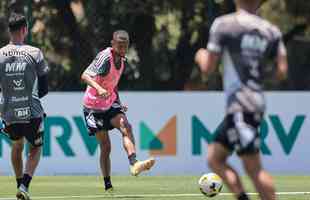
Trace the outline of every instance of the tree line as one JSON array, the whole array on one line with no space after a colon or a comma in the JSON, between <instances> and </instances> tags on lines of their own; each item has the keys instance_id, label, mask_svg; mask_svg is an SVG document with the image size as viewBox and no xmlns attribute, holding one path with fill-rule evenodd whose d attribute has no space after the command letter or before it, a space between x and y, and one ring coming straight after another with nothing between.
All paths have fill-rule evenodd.
<instances>
[{"instance_id":1,"label":"tree line","mask_svg":"<svg viewBox=\"0 0 310 200\"><path fill-rule=\"evenodd\" d=\"M210 27L215 17L235 11L233 0L154 0L101 0L93 1L71 0L5 0L0 2L0 26L2 30L6 30L6 20L9 13L13 11L26 13L30 22L31 34L28 39L29 43L39 46L44 52L50 67L49 86L52 91L80 91L86 87L80 81L80 75L99 51L109 46L113 30L124 29L129 32L131 43L128 56L129 66L126 70L120 84L120 90L218 90L222 89L221 80L221 68L208 80L201 75L193 60L196 50L206 45ZM265 84L267 89L310 89L310 63L309 59L310 47L309 24L310 12L310 1L298 0L265 0L259 12L264 16L280 26L284 34L284 39L288 47L290 68L288 81L280 83L276 82L273 75L273 63L266 66L266 79ZM8 33L4 31L0 33L0 41L1 47L8 42Z\"/></svg>"}]
</instances>

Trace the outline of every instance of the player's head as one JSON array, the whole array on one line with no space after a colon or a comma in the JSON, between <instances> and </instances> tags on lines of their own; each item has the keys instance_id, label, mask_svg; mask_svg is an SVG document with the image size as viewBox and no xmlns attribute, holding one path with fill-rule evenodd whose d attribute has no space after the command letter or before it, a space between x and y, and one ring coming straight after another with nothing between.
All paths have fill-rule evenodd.
<instances>
[{"instance_id":1,"label":"player's head","mask_svg":"<svg viewBox=\"0 0 310 200\"><path fill-rule=\"evenodd\" d=\"M111 43L113 50L114 48L115 53L122 57L124 57L127 52L129 44L129 34L124 30L118 30L113 33L113 37Z\"/></svg>"},{"instance_id":2,"label":"player's head","mask_svg":"<svg viewBox=\"0 0 310 200\"><path fill-rule=\"evenodd\" d=\"M24 38L25 38L28 32L27 24L27 20L25 16L21 14L15 13L11 13L10 17L9 18L8 26L9 28L9 32L13 35L18 35Z\"/></svg>"},{"instance_id":3,"label":"player's head","mask_svg":"<svg viewBox=\"0 0 310 200\"><path fill-rule=\"evenodd\" d=\"M263 0L235 0L235 2L237 6L237 7L251 11L256 11L259 7L261 5L261 1Z\"/></svg>"}]
</instances>

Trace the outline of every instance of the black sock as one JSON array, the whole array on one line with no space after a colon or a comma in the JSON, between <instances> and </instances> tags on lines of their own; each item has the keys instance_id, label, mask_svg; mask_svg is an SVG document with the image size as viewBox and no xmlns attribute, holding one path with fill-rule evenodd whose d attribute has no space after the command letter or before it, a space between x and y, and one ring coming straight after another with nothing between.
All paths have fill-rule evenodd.
<instances>
[{"instance_id":1,"label":"black sock","mask_svg":"<svg viewBox=\"0 0 310 200\"><path fill-rule=\"evenodd\" d=\"M112 188L112 185L110 176L106 177L104 177L105 190L110 189L108 188Z\"/></svg>"},{"instance_id":2,"label":"black sock","mask_svg":"<svg viewBox=\"0 0 310 200\"><path fill-rule=\"evenodd\" d=\"M32 179L32 177L30 175L26 174L25 173L23 177L22 184L27 188L29 188L30 183Z\"/></svg>"},{"instance_id":3,"label":"black sock","mask_svg":"<svg viewBox=\"0 0 310 200\"><path fill-rule=\"evenodd\" d=\"M23 179L24 178L16 178L17 188L19 188L22 183Z\"/></svg>"},{"instance_id":4,"label":"black sock","mask_svg":"<svg viewBox=\"0 0 310 200\"><path fill-rule=\"evenodd\" d=\"M250 200L248 196L245 192L243 192L238 195L238 200Z\"/></svg>"},{"instance_id":5,"label":"black sock","mask_svg":"<svg viewBox=\"0 0 310 200\"><path fill-rule=\"evenodd\" d=\"M128 156L129 161L130 165L134 165L137 161L135 152L134 154L133 152L132 154Z\"/></svg>"}]
</instances>

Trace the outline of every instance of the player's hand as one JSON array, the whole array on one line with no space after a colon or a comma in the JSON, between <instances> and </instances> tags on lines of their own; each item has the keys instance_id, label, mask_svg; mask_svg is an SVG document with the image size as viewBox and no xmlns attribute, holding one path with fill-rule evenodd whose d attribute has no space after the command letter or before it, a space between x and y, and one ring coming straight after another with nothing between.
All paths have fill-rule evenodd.
<instances>
[{"instance_id":1,"label":"player's hand","mask_svg":"<svg viewBox=\"0 0 310 200\"><path fill-rule=\"evenodd\" d=\"M102 88L98 88L97 91L98 96L105 98L109 97L110 93L106 90Z\"/></svg>"},{"instance_id":2,"label":"player's hand","mask_svg":"<svg viewBox=\"0 0 310 200\"><path fill-rule=\"evenodd\" d=\"M121 108L123 112L127 112L128 110L128 106L126 105L121 105Z\"/></svg>"}]
</instances>

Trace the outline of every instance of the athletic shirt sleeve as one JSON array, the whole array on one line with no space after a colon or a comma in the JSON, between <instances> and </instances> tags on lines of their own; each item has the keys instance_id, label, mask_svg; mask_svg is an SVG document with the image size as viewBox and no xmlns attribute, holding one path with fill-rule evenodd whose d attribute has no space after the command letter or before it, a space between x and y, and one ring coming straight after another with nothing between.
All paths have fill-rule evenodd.
<instances>
[{"instance_id":1,"label":"athletic shirt sleeve","mask_svg":"<svg viewBox=\"0 0 310 200\"><path fill-rule=\"evenodd\" d=\"M223 29L223 25L221 22L221 18L217 18L213 23L210 29L209 38L207 46L207 49L212 52L217 53L221 53L223 48L224 33Z\"/></svg>"},{"instance_id":2,"label":"athletic shirt sleeve","mask_svg":"<svg viewBox=\"0 0 310 200\"><path fill-rule=\"evenodd\" d=\"M42 76L47 74L49 70L48 64L47 63L44 58L43 54L41 50L39 50L38 56L36 62L37 60L37 66L36 71L37 69L38 76Z\"/></svg>"},{"instance_id":3,"label":"athletic shirt sleeve","mask_svg":"<svg viewBox=\"0 0 310 200\"><path fill-rule=\"evenodd\" d=\"M109 55L104 51L99 53L98 53L94 60L91 63L87 68L85 71L85 73L91 76L95 76L99 75L104 76L108 74L110 68L110 64L109 59L110 55Z\"/></svg>"}]
</instances>

